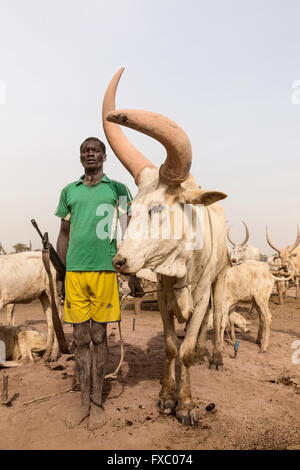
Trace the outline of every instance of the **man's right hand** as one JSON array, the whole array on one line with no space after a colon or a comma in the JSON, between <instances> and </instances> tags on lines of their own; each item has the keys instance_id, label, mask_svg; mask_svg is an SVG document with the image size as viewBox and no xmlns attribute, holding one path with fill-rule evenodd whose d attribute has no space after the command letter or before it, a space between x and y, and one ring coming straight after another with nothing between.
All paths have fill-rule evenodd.
<instances>
[{"instance_id":1,"label":"man's right hand","mask_svg":"<svg viewBox=\"0 0 300 470\"><path fill-rule=\"evenodd\" d=\"M56 282L57 290L58 297L62 300L64 300L65 296L65 294L64 281L57 280Z\"/></svg>"}]
</instances>

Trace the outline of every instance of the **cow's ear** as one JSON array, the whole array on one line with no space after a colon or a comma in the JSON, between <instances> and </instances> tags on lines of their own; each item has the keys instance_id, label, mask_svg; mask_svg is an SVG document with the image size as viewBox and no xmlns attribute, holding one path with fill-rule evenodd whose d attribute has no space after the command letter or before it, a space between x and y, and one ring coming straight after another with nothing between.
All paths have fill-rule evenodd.
<instances>
[{"instance_id":1,"label":"cow's ear","mask_svg":"<svg viewBox=\"0 0 300 470\"><path fill-rule=\"evenodd\" d=\"M181 202L188 204L202 204L206 206L210 205L218 201L226 198L227 196L225 193L216 191L196 190L192 191L184 191L182 194L182 198Z\"/></svg>"}]
</instances>

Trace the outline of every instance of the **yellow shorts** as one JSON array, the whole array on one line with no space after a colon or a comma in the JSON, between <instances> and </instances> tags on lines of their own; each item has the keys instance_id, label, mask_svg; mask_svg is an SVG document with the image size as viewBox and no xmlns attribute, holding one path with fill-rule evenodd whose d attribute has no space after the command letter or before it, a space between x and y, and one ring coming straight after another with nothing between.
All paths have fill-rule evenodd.
<instances>
[{"instance_id":1,"label":"yellow shorts","mask_svg":"<svg viewBox=\"0 0 300 470\"><path fill-rule=\"evenodd\" d=\"M118 285L116 273L111 271L83 272L77 271L75 272L67 272L65 280L65 292L64 315L64 321L68 323L82 323L91 319L100 323L113 322L120 321L120 309Z\"/></svg>"}]
</instances>

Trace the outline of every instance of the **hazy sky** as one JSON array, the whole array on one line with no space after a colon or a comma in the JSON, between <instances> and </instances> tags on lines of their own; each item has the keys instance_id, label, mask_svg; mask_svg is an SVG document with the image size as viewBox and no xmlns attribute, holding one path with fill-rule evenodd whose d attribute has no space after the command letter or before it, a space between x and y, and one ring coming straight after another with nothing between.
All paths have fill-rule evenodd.
<instances>
[{"instance_id":1,"label":"hazy sky","mask_svg":"<svg viewBox=\"0 0 300 470\"><path fill-rule=\"evenodd\" d=\"M35 249L41 245L29 221L35 217L43 231L48 230L53 242L57 238L59 221L54 215L61 188L82 174L79 158L79 144L88 136L103 136L101 117L102 98L108 83L116 70L122 66L126 67L118 91L117 108L139 108L164 114L179 123L190 137L193 147L192 172L202 187L226 192L229 196L223 203L228 221L233 225L232 236L240 241L244 236L241 219L250 227L250 241L265 253L271 252L265 241L265 224L269 225L274 244L283 245L294 242L300 217L299 173L300 127L300 105L292 104L292 83L300 78L300 55L299 1L251 0L109 0L0 0L0 103L6 87L6 104L0 104L1 207L0 239L8 251L14 243L32 241ZM162 163L165 153L159 144L133 131L125 130L133 143L157 165ZM111 177L126 183L135 194L136 188L132 179L109 149L105 171Z\"/></svg>"}]
</instances>

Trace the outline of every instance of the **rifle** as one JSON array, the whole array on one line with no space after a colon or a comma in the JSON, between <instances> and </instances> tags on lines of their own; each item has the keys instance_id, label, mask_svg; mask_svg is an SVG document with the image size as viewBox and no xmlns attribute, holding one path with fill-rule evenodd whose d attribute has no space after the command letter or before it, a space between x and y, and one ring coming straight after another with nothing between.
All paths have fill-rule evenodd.
<instances>
[{"instance_id":1,"label":"rifle","mask_svg":"<svg viewBox=\"0 0 300 470\"><path fill-rule=\"evenodd\" d=\"M42 240L42 242L44 250L49 250L50 255L50 259L58 275L58 280L63 281L64 281L66 270L66 268L64 264L60 258L52 244L49 241L48 236L48 232L47 232L43 235L38 226L37 222L33 219L32 218L31 222L34 227L37 231Z\"/></svg>"},{"instance_id":2,"label":"rifle","mask_svg":"<svg viewBox=\"0 0 300 470\"><path fill-rule=\"evenodd\" d=\"M55 290L54 286L53 279L50 267L50 260L54 267L57 272L59 280L63 281L66 273L66 268L53 246L49 241L48 236L48 231L43 235L40 230L35 220L33 218L31 222L36 230L42 239L43 247L42 257L45 269L48 275L51 298L52 317L53 323L54 328L61 351L66 354L69 354L69 350L63 330L60 318L55 299Z\"/></svg>"}]
</instances>

